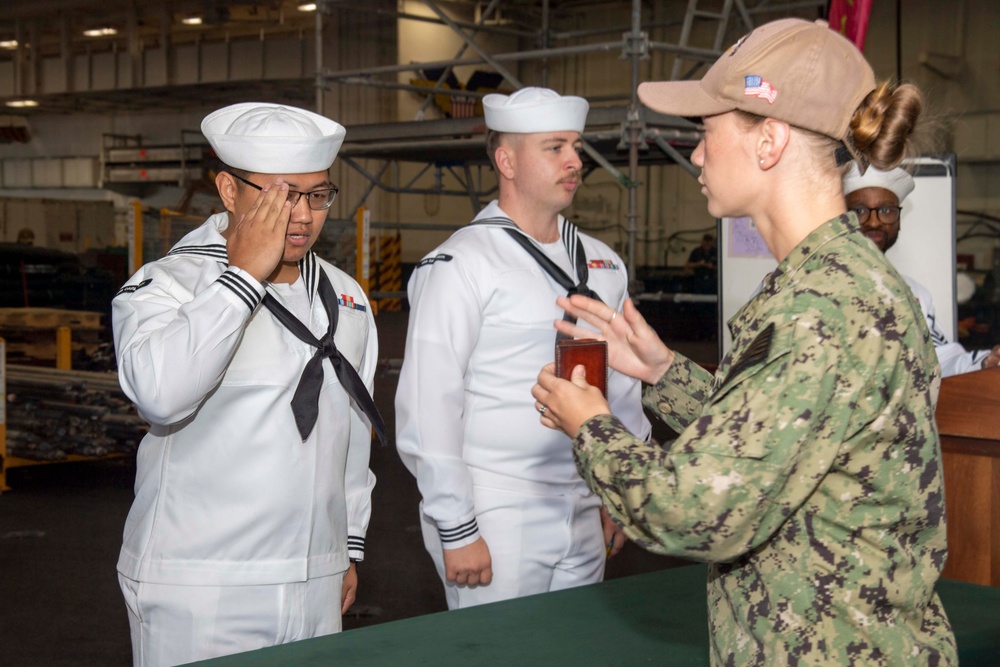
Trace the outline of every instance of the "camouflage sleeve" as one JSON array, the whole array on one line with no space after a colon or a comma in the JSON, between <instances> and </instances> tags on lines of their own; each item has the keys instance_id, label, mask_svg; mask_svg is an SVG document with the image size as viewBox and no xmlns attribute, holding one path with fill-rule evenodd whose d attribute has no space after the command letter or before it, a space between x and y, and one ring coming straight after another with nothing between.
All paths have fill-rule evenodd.
<instances>
[{"instance_id":1,"label":"camouflage sleeve","mask_svg":"<svg viewBox=\"0 0 1000 667\"><path fill-rule=\"evenodd\" d=\"M702 413L682 432L669 451L630 436L613 416L603 415L587 420L573 442L579 472L631 538L649 550L705 561L729 561L765 542L811 494L833 463L853 412L867 409L858 396L869 389L870 366L852 357L845 345L832 343L817 335L803 335L796 340L794 330L803 323L790 322L778 329L766 358L726 378L705 405Z\"/></svg>"},{"instance_id":2,"label":"camouflage sleeve","mask_svg":"<svg viewBox=\"0 0 1000 667\"><path fill-rule=\"evenodd\" d=\"M656 385L647 387L643 397L643 403L652 413L657 415L672 429L677 432L682 431L699 416L709 393L712 375L703 368L681 354L675 353L674 362Z\"/></svg>"}]
</instances>

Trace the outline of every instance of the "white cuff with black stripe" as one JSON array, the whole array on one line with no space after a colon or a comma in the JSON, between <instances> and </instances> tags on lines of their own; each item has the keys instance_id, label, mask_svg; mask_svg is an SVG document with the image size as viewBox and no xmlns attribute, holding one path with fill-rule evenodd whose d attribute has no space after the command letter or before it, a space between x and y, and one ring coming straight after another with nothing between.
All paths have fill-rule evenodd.
<instances>
[{"instance_id":1,"label":"white cuff with black stripe","mask_svg":"<svg viewBox=\"0 0 1000 667\"><path fill-rule=\"evenodd\" d=\"M438 527L439 536L441 540L443 548L448 549L454 549L469 545L478 540L480 536L477 522L474 516L472 519L457 526L446 528Z\"/></svg>"},{"instance_id":2,"label":"white cuff with black stripe","mask_svg":"<svg viewBox=\"0 0 1000 667\"><path fill-rule=\"evenodd\" d=\"M215 280L220 284L234 293L239 299L245 303L250 311L253 312L263 299L263 288L240 270L233 267L229 267Z\"/></svg>"},{"instance_id":3,"label":"white cuff with black stripe","mask_svg":"<svg viewBox=\"0 0 1000 667\"><path fill-rule=\"evenodd\" d=\"M348 555L351 562L359 562L364 560L365 550L365 538L363 537L352 535L348 535Z\"/></svg>"}]
</instances>

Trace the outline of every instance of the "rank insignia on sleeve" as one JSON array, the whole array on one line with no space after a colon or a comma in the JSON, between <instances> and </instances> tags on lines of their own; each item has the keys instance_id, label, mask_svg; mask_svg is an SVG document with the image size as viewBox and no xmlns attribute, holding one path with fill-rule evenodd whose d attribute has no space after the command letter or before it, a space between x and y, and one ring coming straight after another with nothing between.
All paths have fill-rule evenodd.
<instances>
[{"instance_id":1,"label":"rank insignia on sleeve","mask_svg":"<svg viewBox=\"0 0 1000 667\"><path fill-rule=\"evenodd\" d=\"M447 254L442 253L432 257L428 257L423 259L416 264L415 268L420 268L424 266L428 266L440 261L445 262L450 262L453 258L452 256Z\"/></svg>"},{"instance_id":2,"label":"rank insignia on sleeve","mask_svg":"<svg viewBox=\"0 0 1000 667\"><path fill-rule=\"evenodd\" d=\"M774 334L775 326L772 321L763 329L743 352L738 360L733 362L726 377L720 385L720 387L744 370L761 363L767 359L769 355Z\"/></svg>"},{"instance_id":3,"label":"rank insignia on sleeve","mask_svg":"<svg viewBox=\"0 0 1000 667\"><path fill-rule=\"evenodd\" d=\"M127 285L121 288L115 295L115 297L124 294L128 293L132 293L152 283L152 278L148 278L135 285Z\"/></svg>"},{"instance_id":4,"label":"rank insignia on sleeve","mask_svg":"<svg viewBox=\"0 0 1000 667\"><path fill-rule=\"evenodd\" d=\"M356 302L353 296L342 294L338 300L338 306L344 307L364 312L366 311L366 306Z\"/></svg>"},{"instance_id":5,"label":"rank insignia on sleeve","mask_svg":"<svg viewBox=\"0 0 1000 667\"><path fill-rule=\"evenodd\" d=\"M616 270L620 267L611 260L594 259L596 260L589 260L586 266L590 269L603 269Z\"/></svg>"}]
</instances>

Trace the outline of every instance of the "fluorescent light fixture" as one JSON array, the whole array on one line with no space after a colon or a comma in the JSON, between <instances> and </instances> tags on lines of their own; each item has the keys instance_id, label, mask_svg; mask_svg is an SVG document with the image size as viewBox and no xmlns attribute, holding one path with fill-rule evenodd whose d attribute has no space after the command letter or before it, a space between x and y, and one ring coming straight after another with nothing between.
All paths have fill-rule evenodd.
<instances>
[{"instance_id":1,"label":"fluorescent light fixture","mask_svg":"<svg viewBox=\"0 0 1000 667\"><path fill-rule=\"evenodd\" d=\"M110 27L101 27L103 28L88 29L83 32L84 36L93 37L111 36L116 35L118 31L114 28Z\"/></svg>"},{"instance_id":2,"label":"fluorescent light fixture","mask_svg":"<svg viewBox=\"0 0 1000 667\"><path fill-rule=\"evenodd\" d=\"M317 3L300 3L297 7L298 10L304 12L309 12L316 11L317 7Z\"/></svg>"},{"instance_id":3,"label":"fluorescent light fixture","mask_svg":"<svg viewBox=\"0 0 1000 667\"><path fill-rule=\"evenodd\" d=\"M193 16L191 17L186 17L182 19L182 23L186 25L202 25L203 21L202 17L198 16Z\"/></svg>"},{"instance_id":4,"label":"fluorescent light fixture","mask_svg":"<svg viewBox=\"0 0 1000 667\"><path fill-rule=\"evenodd\" d=\"M14 108L18 108L37 107L39 103L35 100L27 99L21 100L10 100L6 102L6 106Z\"/></svg>"},{"instance_id":5,"label":"fluorescent light fixture","mask_svg":"<svg viewBox=\"0 0 1000 667\"><path fill-rule=\"evenodd\" d=\"M0 40L0 48L7 49L16 49L18 45L17 40L13 39L8 40Z\"/></svg>"}]
</instances>

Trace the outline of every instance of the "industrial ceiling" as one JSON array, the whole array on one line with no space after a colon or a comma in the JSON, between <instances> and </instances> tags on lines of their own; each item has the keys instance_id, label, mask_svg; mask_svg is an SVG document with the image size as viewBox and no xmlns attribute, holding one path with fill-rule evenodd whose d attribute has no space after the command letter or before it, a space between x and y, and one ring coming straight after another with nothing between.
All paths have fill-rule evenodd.
<instances>
[{"instance_id":1,"label":"industrial ceiling","mask_svg":"<svg viewBox=\"0 0 1000 667\"><path fill-rule=\"evenodd\" d=\"M251 40L297 39L307 41L315 39L316 9L303 11L303 5L318 5L320 12L335 19L339 12L365 13L438 22L437 18L407 14L398 9L395 0L365 0L361 3L341 0L319 0L315 3L290 0L3 0L0 16L0 62L13 62L15 74L27 79L36 76L45 59L61 58L68 62L111 52L134 55L149 49L177 49L186 45ZM19 88L40 103L37 108L17 108L16 113L95 113L183 108L192 104L217 106L248 98L309 106L315 104L315 78L305 77L222 84L171 85L160 87L136 86L107 90L76 90L59 93L36 94L29 82L21 82ZM541 11L556 15L562 7L576 10L596 3L592 0L549 1L505 0L492 10L492 20L475 25L456 22L459 26L532 37L539 31ZM460 8L464 14L479 16L489 3L467 0L438 2L443 7ZM24 95L0 96L0 104L17 100ZM114 34L85 35L85 31L94 31Z\"/></svg>"},{"instance_id":2,"label":"industrial ceiling","mask_svg":"<svg viewBox=\"0 0 1000 667\"><path fill-rule=\"evenodd\" d=\"M313 38L316 13L299 11L300 2L289 0L254 2L226 0L175 0L163 2L132 0L4 0L0 16L0 61L13 60L18 71L30 72L44 58L90 58L106 52L131 53L168 45L173 49L183 45L246 39ZM314 80L293 79L263 81L119 88L115 90L89 90L31 96L39 102L38 111L48 113L95 113L182 108L193 103L201 105L223 105L250 95L265 101L281 101L308 106L315 100ZM84 34L87 30L105 31L114 30L115 34L88 36ZM32 114L32 108L21 108L17 113Z\"/></svg>"}]
</instances>

